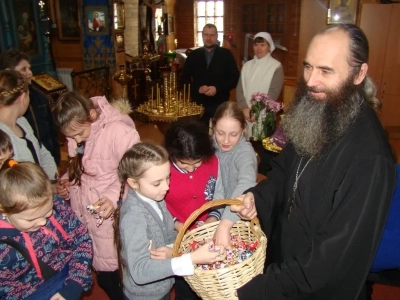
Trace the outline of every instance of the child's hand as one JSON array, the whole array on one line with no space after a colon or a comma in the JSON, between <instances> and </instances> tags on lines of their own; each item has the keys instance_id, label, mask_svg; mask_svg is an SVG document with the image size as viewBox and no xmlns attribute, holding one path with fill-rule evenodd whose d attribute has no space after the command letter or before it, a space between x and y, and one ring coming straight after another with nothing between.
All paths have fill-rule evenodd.
<instances>
[{"instance_id":1,"label":"child's hand","mask_svg":"<svg viewBox=\"0 0 400 300\"><path fill-rule=\"evenodd\" d=\"M67 300L63 297L58 293L57 293L51 297L50 300Z\"/></svg>"},{"instance_id":2,"label":"child's hand","mask_svg":"<svg viewBox=\"0 0 400 300\"><path fill-rule=\"evenodd\" d=\"M175 230L179 232L179 231L183 226L185 224L179 221L175 221L174 226Z\"/></svg>"},{"instance_id":3,"label":"child's hand","mask_svg":"<svg viewBox=\"0 0 400 300\"><path fill-rule=\"evenodd\" d=\"M93 206L98 206L95 211L104 219L108 219L109 217L113 215L115 208L114 210L113 202L109 199L106 197L101 197L98 202L94 203Z\"/></svg>"},{"instance_id":4,"label":"child's hand","mask_svg":"<svg viewBox=\"0 0 400 300\"><path fill-rule=\"evenodd\" d=\"M231 242L231 236L230 231L234 223L228 220L224 219L219 223L219 224L214 234L213 240L214 239L216 245L223 245L225 248L230 249L231 247L230 240Z\"/></svg>"},{"instance_id":5,"label":"child's hand","mask_svg":"<svg viewBox=\"0 0 400 300\"><path fill-rule=\"evenodd\" d=\"M70 184L69 180L67 179L61 179L57 181L56 188L56 193L66 200L70 200L69 192Z\"/></svg>"},{"instance_id":6,"label":"child's hand","mask_svg":"<svg viewBox=\"0 0 400 300\"><path fill-rule=\"evenodd\" d=\"M216 217L212 216L210 217L208 217L204 223L206 224L211 223L218 221L218 219Z\"/></svg>"},{"instance_id":7,"label":"child's hand","mask_svg":"<svg viewBox=\"0 0 400 300\"><path fill-rule=\"evenodd\" d=\"M151 258L152 259L158 260L162 260L170 258L172 258L172 248L164 246L164 247L157 248L152 250L150 250Z\"/></svg>"},{"instance_id":8,"label":"child's hand","mask_svg":"<svg viewBox=\"0 0 400 300\"><path fill-rule=\"evenodd\" d=\"M192 261L195 264L211 264L217 261L222 261L224 260L226 256L226 252L224 247L222 246L218 246L220 247L220 251L219 252L209 251L210 244L213 242L209 242L199 248L195 251L191 253L190 253Z\"/></svg>"}]
</instances>

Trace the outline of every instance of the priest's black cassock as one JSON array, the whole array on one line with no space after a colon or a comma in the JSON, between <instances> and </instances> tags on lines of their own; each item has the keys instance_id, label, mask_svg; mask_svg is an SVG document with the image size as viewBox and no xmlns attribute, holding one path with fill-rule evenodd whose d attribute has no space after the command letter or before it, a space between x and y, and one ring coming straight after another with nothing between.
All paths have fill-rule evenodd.
<instances>
[{"instance_id":1,"label":"priest's black cassock","mask_svg":"<svg viewBox=\"0 0 400 300\"><path fill-rule=\"evenodd\" d=\"M273 251L273 263L268 266L265 274L259 275L238 290L239 299L254 300L302 299L329 300L356 299L365 281L382 234L395 186L395 165L387 138L375 112L364 102L359 115L344 135L319 157L312 159L305 168L309 157L301 159L290 142L285 148L272 162L273 167L266 179L250 190L254 195L258 214L263 228L268 232L274 218L278 220L266 251ZM304 168L303 173L298 178L298 186L291 212L289 199L292 194L296 176Z\"/></svg>"}]
</instances>

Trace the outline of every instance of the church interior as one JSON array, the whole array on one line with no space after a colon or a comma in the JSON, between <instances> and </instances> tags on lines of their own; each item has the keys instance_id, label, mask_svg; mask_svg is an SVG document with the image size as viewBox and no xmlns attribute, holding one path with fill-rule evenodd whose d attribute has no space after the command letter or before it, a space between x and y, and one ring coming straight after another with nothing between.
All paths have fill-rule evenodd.
<instances>
[{"instance_id":1,"label":"church interior","mask_svg":"<svg viewBox=\"0 0 400 300\"><path fill-rule=\"evenodd\" d=\"M142 140L150 140L160 144L164 142L164 133L170 122L176 119L175 113L179 114L179 105L173 107L165 101L163 113L152 107L160 105L158 93L162 92L171 101L181 101L188 117L196 118L200 114L190 102L190 87L179 86L178 82L188 54L194 49L203 46L201 32L205 23L214 23L218 29L218 43L232 53L239 71L245 62L253 58L252 40L258 31L270 32L276 48L272 56L282 64L284 75L283 88L278 100L288 107L296 89L297 81L303 70L303 61L311 38L328 24L343 22L357 24L365 33L369 41L370 52L368 73L377 86L377 97L383 103L378 117L388 136L396 161L400 163L400 48L400 0L345 0L350 7L349 17L345 20L335 20L335 10L341 1L337 0L126 0L0 0L0 53L13 47L27 53L31 59L33 82L49 100L51 106L65 90L76 90L87 97L105 95L110 102L117 99L127 99L132 109L132 115ZM400 299L400 287L374 284L373 300L383 300ZM81 299L107 299L105 293L95 284L93 289ZM61 168L65 168L67 158L66 147L64 143ZM230 100L235 101L235 89L230 92Z\"/></svg>"}]
</instances>

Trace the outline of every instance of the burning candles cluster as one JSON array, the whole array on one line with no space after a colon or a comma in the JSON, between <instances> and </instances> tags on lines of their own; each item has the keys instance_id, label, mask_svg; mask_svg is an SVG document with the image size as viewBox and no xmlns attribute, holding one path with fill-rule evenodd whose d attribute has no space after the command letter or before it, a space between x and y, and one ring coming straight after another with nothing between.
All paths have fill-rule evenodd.
<instances>
[{"instance_id":1,"label":"burning candles cluster","mask_svg":"<svg viewBox=\"0 0 400 300\"><path fill-rule=\"evenodd\" d=\"M190 116L196 116L201 117L205 108L195 103L190 101L190 85L184 85L182 90L178 90L176 76L177 66L173 66L171 67L166 67L160 68L162 74L163 82L162 84L157 84L151 88L151 94L148 96L149 100L139 106L136 110L136 112L147 115L150 121L163 121L167 122L169 121L173 122L180 118Z\"/></svg>"}]
</instances>

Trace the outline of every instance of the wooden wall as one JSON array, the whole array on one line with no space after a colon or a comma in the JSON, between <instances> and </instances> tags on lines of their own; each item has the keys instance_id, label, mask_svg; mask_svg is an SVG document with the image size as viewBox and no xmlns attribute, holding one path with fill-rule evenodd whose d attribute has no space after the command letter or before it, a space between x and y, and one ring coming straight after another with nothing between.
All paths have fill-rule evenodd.
<instances>
[{"instance_id":1,"label":"wooden wall","mask_svg":"<svg viewBox=\"0 0 400 300\"><path fill-rule=\"evenodd\" d=\"M176 49L175 48L174 41L177 37L176 36L177 31L178 31L177 27L178 23L175 9L177 0L165 0L166 4L167 11L168 15L170 15L174 17L174 25L175 31L174 33L170 33L167 37L166 42L167 43L166 48L167 51Z\"/></svg>"},{"instance_id":2,"label":"wooden wall","mask_svg":"<svg viewBox=\"0 0 400 300\"><path fill-rule=\"evenodd\" d=\"M277 50L273 55L284 65L284 72L286 76L296 76L297 73L299 40L300 16L300 8L301 0L278 0L286 5L287 9L287 22L285 38L281 39L281 44L288 48L288 52ZM232 48L227 41L223 41L223 37L218 37L225 47L231 50L236 60L239 69L242 64L245 40L245 34L242 30L242 7L243 3L248 1L238 0L224 0L224 34L233 35L233 41L238 48ZM176 37L178 40L178 48L187 48L195 46L194 37L194 9L193 0L176 0L175 10L176 18ZM256 2L260 3L260 7L264 8L267 1L261 0L249 1L251 2ZM266 31L262 27L257 31ZM276 0L272 0L268 2L277 2ZM316 0L304 0L307 1L318 1ZM251 49L251 41L249 44ZM254 34L257 32L251 32Z\"/></svg>"},{"instance_id":3,"label":"wooden wall","mask_svg":"<svg viewBox=\"0 0 400 300\"><path fill-rule=\"evenodd\" d=\"M176 22L175 24L176 28L176 32L175 37L178 43L178 48L189 48L194 46L194 11L193 0L176 0L175 8L175 16Z\"/></svg>"},{"instance_id":4,"label":"wooden wall","mask_svg":"<svg viewBox=\"0 0 400 300\"><path fill-rule=\"evenodd\" d=\"M241 5L245 2L259 2L257 1L273 2L280 1L286 4L288 10L287 15L288 21L287 31L284 39L280 42L290 51L284 52L278 49L273 55L283 63L285 76L292 77L298 76L301 72L301 65L308 45L313 35L326 25L326 15L328 0L225 0L224 23L224 34L233 34L233 40L238 48L233 48L225 41L223 46L230 48L236 60L238 67L241 67L242 63L245 42L241 24L242 16ZM175 33L167 36L167 49L172 51L175 47L174 42L176 38L178 43L178 48L188 48L194 46L194 0L166 0L167 13L175 16ZM57 28L52 28L52 53L55 60L57 68L73 68L75 72L83 69L81 43L79 40L75 41L62 41L58 39ZM48 5L49 14L52 20L56 20L56 16L54 6L54 0L45 0ZM131 27L126 25L125 36L127 43L135 43L135 39L129 31ZM380 0L359 0L358 21L362 10L362 4L367 3L376 3ZM126 20L127 25L137 22L133 15L129 15ZM127 7L138 0L126 0ZM136 55L135 47L131 47L133 51L132 55ZM218 39L223 41L223 36Z\"/></svg>"},{"instance_id":5,"label":"wooden wall","mask_svg":"<svg viewBox=\"0 0 400 300\"><path fill-rule=\"evenodd\" d=\"M51 37L52 54L55 61L56 68L71 68L75 71L79 71L83 70L83 64L81 43L80 40L69 40L65 41L59 39L57 25L57 19L55 7L55 0L46 0L47 7L50 18L52 22Z\"/></svg>"}]
</instances>

